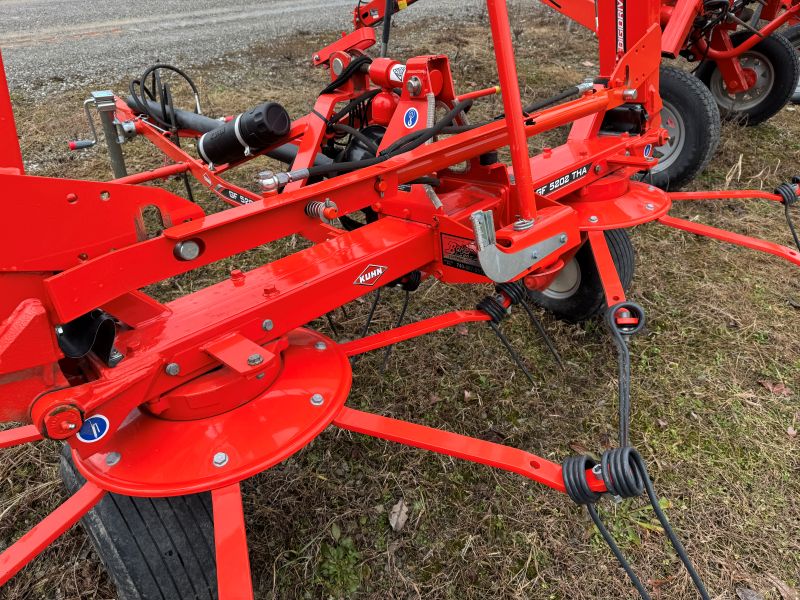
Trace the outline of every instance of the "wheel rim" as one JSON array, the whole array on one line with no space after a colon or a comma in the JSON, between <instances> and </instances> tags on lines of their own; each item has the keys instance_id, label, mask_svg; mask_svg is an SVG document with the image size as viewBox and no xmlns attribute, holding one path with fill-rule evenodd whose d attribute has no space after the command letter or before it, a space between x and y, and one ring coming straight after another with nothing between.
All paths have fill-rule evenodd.
<instances>
[{"instance_id":1,"label":"wheel rim","mask_svg":"<svg viewBox=\"0 0 800 600\"><path fill-rule=\"evenodd\" d=\"M753 109L766 99L774 87L775 81L775 72L772 64L763 54L756 52L750 52L742 55L739 60L743 69L752 69L756 75L756 81L753 87L745 91L737 93L729 93L719 69L715 69L710 82L710 89L720 107L730 112L741 112Z\"/></svg>"},{"instance_id":2,"label":"wheel rim","mask_svg":"<svg viewBox=\"0 0 800 600\"><path fill-rule=\"evenodd\" d=\"M677 160L683 150L686 140L686 136L685 123L682 116L671 103L664 101L661 115L662 127L668 131L669 137L669 141L662 146L656 148L656 154L659 159L659 163L651 172L658 173L666 170Z\"/></svg>"},{"instance_id":3,"label":"wheel rim","mask_svg":"<svg viewBox=\"0 0 800 600\"><path fill-rule=\"evenodd\" d=\"M579 288L582 280L581 270L576 260L574 258L564 266L548 288L541 293L548 298L558 300L563 300L569 298L575 294Z\"/></svg>"}]
</instances>

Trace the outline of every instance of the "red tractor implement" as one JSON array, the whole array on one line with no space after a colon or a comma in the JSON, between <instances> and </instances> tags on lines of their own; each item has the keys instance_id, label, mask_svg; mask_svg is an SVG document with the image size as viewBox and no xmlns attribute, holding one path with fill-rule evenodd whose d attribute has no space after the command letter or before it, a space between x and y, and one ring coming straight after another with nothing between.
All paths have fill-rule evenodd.
<instances>
[{"instance_id":1,"label":"red tractor implement","mask_svg":"<svg viewBox=\"0 0 800 600\"><path fill-rule=\"evenodd\" d=\"M695 64L694 77L682 69L670 66L662 67L660 90L663 103L662 124L670 134L669 142L655 150L660 162L649 172L654 184L665 189L677 190L690 181L707 165L717 148L720 117L750 126L757 125L771 118L791 100L800 103L800 0L662 0L659 19L662 29L661 53L663 57L671 59L682 57ZM384 22L384 39L388 34L392 15L414 4L418 0L373 0L360 2L354 13L354 24L357 29ZM540 0L545 4L599 35L597 13L594 0ZM623 23L632 0L618 0L615 34L618 50L625 46L628 33Z\"/></svg>"},{"instance_id":2,"label":"red tractor implement","mask_svg":"<svg viewBox=\"0 0 800 600\"><path fill-rule=\"evenodd\" d=\"M0 554L0 584L5 583L81 517L123 597L218 597L224 600L253 597L239 482L279 464L332 426L513 472L565 494L587 509L642 596L649 597L593 508L604 493L627 498L645 494L703 598L709 597L662 510L640 455L628 443L630 396L627 340L644 326L644 309L625 298L634 260L625 229L652 222L761 251L800 266L799 250L670 216L672 202L752 197L785 205L787 218L798 194L797 180L771 193L757 191L668 193L638 177L659 164L653 150L669 140L660 118L659 73L662 51L661 4L656 0L631 1L622 15L625 33L620 46L618 0L598 0L599 73L544 102L522 106L505 0L486 0L505 115L471 124L468 109L489 91L457 92L447 55L425 55L402 62L366 54L377 40L372 28L361 28L316 53L311 62L330 71L331 80L308 115L292 120L282 106L270 101L234 116L219 120L177 107L165 71L185 80L199 99L197 87L184 72L165 64L148 68L123 97L97 91L86 105L99 111L117 178L106 183L25 175L5 79L0 84L0 185L9 200L0 238L0 414L2 421L26 423L0 432L0 448L47 439L65 441L64 478L74 495ZM489 324L524 368L499 327L514 306L527 311L531 299L566 319L584 320L604 313L620 355L620 447L604 453L599 465L584 455L556 463L522 450L347 407L355 357L470 321ZM388 285L412 291L428 277L452 284L490 284L494 291L474 309L466 307L341 344L308 327L309 322ZM296 233L313 242L311 246L165 304L140 291L145 287ZM120 142L144 135L171 163L152 171L127 175ZM209 215L190 200L145 184L174 176L188 178L231 207ZM258 192L233 184L225 176L263 154L288 164L285 170L260 173ZM529 157L527 139L568 124L572 127L566 144ZM147 563L148 552L167 553L144 539L168 545L172 562ZM148 234L145 212L156 207L164 227ZM498 162L497 149L510 148L511 166ZM203 539L216 552L203 554Z\"/></svg>"}]
</instances>

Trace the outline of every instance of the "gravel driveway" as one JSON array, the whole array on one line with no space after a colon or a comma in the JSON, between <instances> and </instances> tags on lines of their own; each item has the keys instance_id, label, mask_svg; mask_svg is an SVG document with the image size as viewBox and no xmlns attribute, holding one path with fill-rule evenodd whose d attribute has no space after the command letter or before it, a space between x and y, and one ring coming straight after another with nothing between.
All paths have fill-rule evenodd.
<instances>
[{"instance_id":1,"label":"gravel driveway","mask_svg":"<svg viewBox=\"0 0 800 600\"><path fill-rule=\"evenodd\" d=\"M224 2L205 0L138 0L131 2L99 0L0 0L0 43L12 89L41 93L102 84L137 74L142 66L156 61L173 62L185 67L205 63L222 54L243 51L252 44L300 31L349 30L356 0L228 0ZM424 0L401 15L402 19L444 19L478 8L482 0Z\"/></svg>"}]
</instances>

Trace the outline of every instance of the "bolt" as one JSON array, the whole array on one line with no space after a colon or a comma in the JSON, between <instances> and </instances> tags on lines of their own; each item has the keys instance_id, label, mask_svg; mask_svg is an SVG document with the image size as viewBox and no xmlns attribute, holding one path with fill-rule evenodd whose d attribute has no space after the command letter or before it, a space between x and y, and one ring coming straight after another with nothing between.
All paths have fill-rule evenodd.
<instances>
[{"instance_id":1,"label":"bolt","mask_svg":"<svg viewBox=\"0 0 800 600\"><path fill-rule=\"evenodd\" d=\"M259 373L255 378L259 380L264 379L265 375L264 373Z\"/></svg>"},{"instance_id":2,"label":"bolt","mask_svg":"<svg viewBox=\"0 0 800 600\"><path fill-rule=\"evenodd\" d=\"M323 405L324 401L324 397L320 394L316 393L311 396L310 400L311 404L315 406L319 406Z\"/></svg>"},{"instance_id":3,"label":"bolt","mask_svg":"<svg viewBox=\"0 0 800 600\"><path fill-rule=\"evenodd\" d=\"M272 320L268 319L267 319L262 322L262 329L265 331L269 331L273 329L274 325Z\"/></svg>"},{"instance_id":4,"label":"bolt","mask_svg":"<svg viewBox=\"0 0 800 600\"><path fill-rule=\"evenodd\" d=\"M592 472L595 476L598 479L602 479L602 467L599 463L592 468Z\"/></svg>"},{"instance_id":5,"label":"bolt","mask_svg":"<svg viewBox=\"0 0 800 600\"><path fill-rule=\"evenodd\" d=\"M113 466L117 464L121 459L121 454L117 452L110 452L106 457L105 461L108 466Z\"/></svg>"},{"instance_id":6,"label":"bolt","mask_svg":"<svg viewBox=\"0 0 800 600\"><path fill-rule=\"evenodd\" d=\"M180 372L180 364L173 362L166 365L165 370L166 373L171 376L177 376Z\"/></svg>"},{"instance_id":7,"label":"bolt","mask_svg":"<svg viewBox=\"0 0 800 600\"><path fill-rule=\"evenodd\" d=\"M567 242L568 241L568 237L566 234L562 234L559 239L560 243L563 244Z\"/></svg>"},{"instance_id":8,"label":"bolt","mask_svg":"<svg viewBox=\"0 0 800 600\"><path fill-rule=\"evenodd\" d=\"M176 244L173 252L175 257L184 261L190 261L198 258L201 252L200 244L193 240L186 240Z\"/></svg>"},{"instance_id":9,"label":"bolt","mask_svg":"<svg viewBox=\"0 0 800 600\"><path fill-rule=\"evenodd\" d=\"M647 211L653 211L655 207L654 204L650 203L647 203L645 207Z\"/></svg>"},{"instance_id":10,"label":"bolt","mask_svg":"<svg viewBox=\"0 0 800 600\"><path fill-rule=\"evenodd\" d=\"M596 216L593 215L589 217L589 222L593 223L597 223L599 220L600 219Z\"/></svg>"},{"instance_id":11,"label":"bolt","mask_svg":"<svg viewBox=\"0 0 800 600\"><path fill-rule=\"evenodd\" d=\"M255 366L260 365L263 361L264 360L262 355L260 354L253 354L248 357L247 362L248 366Z\"/></svg>"},{"instance_id":12,"label":"bolt","mask_svg":"<svg viewBox=\"0 0 800 600\"><path fill-rule=\"evenodd\" d=\"M597 175L598 174L601 172L601 167L599 164L594 167L594 171Z\"/></svg>"},{"instance_id":13,"label":"bolt","mask_svg":"<svg viewBox=\"0 0 800 600\"><path fill-rule=\"evenodd\" d=\"M213 465L218 468L224 466L228 463L229 459L228 455L224 452L217 452L213 458Z\"/></svg>"},{"instance_id":14,"label":"bolt","mask_svg":"<svg viewBox=\"0 0 800 600\"><path fill-rule=\"evenodd\" d=\"M638 91L635 89L626 89L623 93L623 98L627 100L633 100L637 99L638 95Z\"/></svg>"},{"instance_id":15,"label":"bolt","mask_svg":"<svg viewBox=\"0 0 800 600\"><path fill-rule=\"evenodd\" d=\"M319 351L323 351L327 349L327 347L326 343L322 341L319 341L315 343L315 349Z\"/></svg>"},{"instance_id":16,"label":"bolt","mask_svg":"<svg viewBox=\"0 0 800 600\"><path fill-rule=\"evenodd\" d=\"M407 90L411 96L416 96L420 94L422 89L422 82L419 77L413 75L408 81L406 85Z\"/></svg>"},{"instance_id":17,"label":"bolt","mask_svg":"<svg viewBox=\"0 0 800 600\"><path fill-rule=\"evenodd\" d=\"M320 61L320 57L321 58L319 54L316 54L313 56L313 60L316 62Z\"/></svg>"},{"instance_id":18,"label":"bolt","mask_svg":"<svg viewBox=\"0 0 800 600\"><path fill-rule=\"evenodd\" d=\"M60 336L61 335L63 335L64 331L62 325L61 327L60 325L55 327L56 334Z\"/></svg>"},{"instance_id":19,"label":"bolt","mask_svg":"<svg viewBox=\"0 0 800 600\"><path fill-rule=\"evenodd\" d=\"M340 58L335 58L332 62L331 66L334 74L337 76L341 75L344 67L343 62Z\"/></svg>"},{"instance_id":20,"label":"bolt","mask_svg":"<svg viewBox=\"0 0 800 600\"><path fill-rule=\"evenodd\" d=\"M536 260L539 258L538 251L534 250L532 253L532 257L535 261Z\"/></svg>"}]
</instances>

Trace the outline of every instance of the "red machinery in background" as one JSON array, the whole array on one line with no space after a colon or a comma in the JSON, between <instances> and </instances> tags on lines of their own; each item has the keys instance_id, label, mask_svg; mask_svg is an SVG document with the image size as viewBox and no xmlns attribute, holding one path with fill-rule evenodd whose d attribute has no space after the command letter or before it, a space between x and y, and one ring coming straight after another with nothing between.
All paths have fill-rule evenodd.
<instances>
[{"instance_id":1,"label":"red machinery in background","mask_svg":"<svg viewBox=\"0 0 800 600\"><path fill-rule=\"evenodd\" d=\"M651 181L661 188L675 190L692 180L707 164L719 142L719 117L752 126L764 122L780 111L790 99L800 103L800 0L662 0L659 18L662 30L661 52L664 57L674 60L680 56L695 64L694 74L701 85L684 71L672 66L663 66L661 74L662 120L671 137L668 143L656 149L660 164L650 170ZM353 13L355 29L383 23L384 39L388 36L392 14L409 7L418 0L361 0ZM598 17L595 0L540 0L543 3L597 34ZM625 47L628 37L624 17L631 4L630 0L618 0L615 10L618 16L614 33L618 51Z\"/></svg>"},{"instance_id":2,"label":"red machinery in background","mask_svg":"<svg viewBox=\"0 0 800 600\"><path fill-rule=\"evenodd\" d=\"M505 1L487 1L505 115L484 123L469 123L469 107L489 90L458 95L446 55L419 56L404 62L365 54L376 41L374 30L362 27L313 55L313 64L331 69L331 83L320 93L311 114L292 121L282 106L269 101L232 118L217 120L177 108L163 72L171 70L195 85L176 68L157 64L132 83L130 99L96 92L118 178L106 183L24 175L7 87L0 84L0 188L7 197L27 200L8 202L0 242L0 418L28 424L0 432L0 448L46 438L66 441L74 495L0 555L0 584L5 582L83 515L104 561L119 584L121 569L139 591L152 584L166 597L186 597L198 589L192 572L212 579L207 597L253 597L239 482L275 465L302 448L330 425L508 470L567 494L588 510L644 598L647 593L620 554L593 507L603 492L630 498L646 493L703 597L708 596L661 510L640 456L628 445L629 369L620 373L620 448L606 452L597 466L587 457L575 457L560 465L522 450L357 410L345 405L352 381L349 358L462 323L487 322L495 328L515 305L527 309L528 294L564 317L582 319L604 312L624 358L627 338L644 326L644 310L626 300L619 253L628 241L623 229L652 221L772 254L800 266L798 250L669 216L673 201L749 197L791 204L797 200L797 185L785 184L775 192L668 193L632 177L657 165L652 149L668 141L660 122L659 69L661 50L660 4L654 0L631 2L624 14L624 44L619 47L617 0L598 1L599 73L595 81L580 83L549 100L522 106ZM167 572L150 565L146 583L129 570L147 549L113 528L103 517L109 502L122 511L122 497L163 498L200 494L211 491L216 568L200 569L172 538ZM474 310L458 310L341 344L306 325L342 305L390 284L410 289L430 277L452 284L492 284L496 290ZM314 245L163 305L140 291L143 287L293 234L301 234ZM588 257L599 278L601 303L567 311L560 296L546 293L585 265ZM117 140L144 135L173 163L146 173L125 175ZM138 185L172 176L190 177L231 208L207 215L197 204L161 189ZM258 193L230 183L224 174L264 154L292 165L284 171L261 174ZM530 158L526 141L539 133L572 124L568 142ZM156 206L164 226L149 232L144 212ZM513 165L499 163L495 150L509 146ZM197 139L197 155L186 150L186 139ZM599 292L577 287L573 294Z\"/></svg>"}]
</instances>

